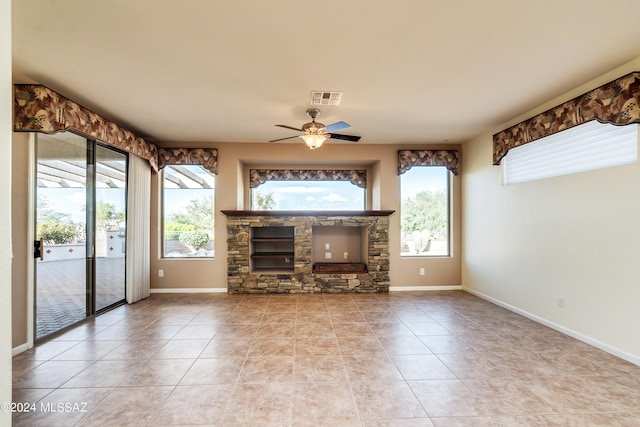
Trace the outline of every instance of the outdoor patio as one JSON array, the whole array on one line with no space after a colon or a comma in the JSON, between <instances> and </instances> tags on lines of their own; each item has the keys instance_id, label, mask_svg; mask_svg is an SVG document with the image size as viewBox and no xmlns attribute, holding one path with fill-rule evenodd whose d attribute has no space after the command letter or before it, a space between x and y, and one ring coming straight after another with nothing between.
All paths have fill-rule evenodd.
<instances>
[{"instance_id":1,"label":"outdoor patio","mask_svg":"<svg viewBox=\"0 0 640 427\"><path fill-rule=\"evenodd\" d=\"M41 338L85 318L86 310L85 259L76 259L42 262L37 263L37 288L36 301L37 307L36 330L36 337ZM125 258L121 257L113 258L101 257L96 260L96 286L97 290L96 305L98 310L108 306L125 298Z\"/></svg>"}]
</instances>

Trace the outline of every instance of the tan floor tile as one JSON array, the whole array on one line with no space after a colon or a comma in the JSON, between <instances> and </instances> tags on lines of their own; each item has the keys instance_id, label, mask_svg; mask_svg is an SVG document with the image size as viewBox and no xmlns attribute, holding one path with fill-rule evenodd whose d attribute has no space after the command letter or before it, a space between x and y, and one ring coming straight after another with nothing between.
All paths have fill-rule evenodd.
<instances>
[{"instance_id":1,"label":"tan floor tile","mask_svg":"<svg viewBox=\"0 0 640 427\"><path fill-rule=\"evenodd\" d=\"M403 378L400 372L396 367L392 360L387 356L352 356L344 355L343 358L345 368L350 381L366 381L389 380L402 380Z\"/></svg>"},{"instance_id":2,"label":"tan floor tile","mask_svg":"<svg viewBox=\"0 0 640 427\"><path fill-rule=\"evenodd\" d=\"M85 416L82 420L83 427L101 427L120 426L124 425L131 426L146 426L156 414L158 410L165 401L173 389L173 387L128 387L126 388L117 388Z\"/></svg>"},{"instance_id":3,"label":"tan floor tile","mask_svg":"<svg viewBox=\"0 0 640 427\"><path fill-rule=\"evenodd\" d=\"M296 323L295 328L295 337L335 337L336 335L332 325L329 321L325 323Z\"/></svg>"},{"instance_id":4,"label":"tan floor tile","mask_svg":"<svg viewBox=\"0 0 640 427\"><path fill-rule=\"evenodd\" d=\"M91 413L26 413L14 415L15 425L31 427L113 425L248 427L357 427L478 426L640 426L640 367L462 291L437 291L382 294L256 295L203 294L199 295L157 295L86 321L61 335L19 355L13 359L14 400L30 402L63 402L85 399Z\"/></svg>"},{"instance_id":5,"label":"tan floor tile","mask_svg":"<svg viewBox=\"0 0 640 427\"><path fill-rule=\"evenodd\" d=\"M290 337L295 337L295 322L283 323L267 323L263 321L258 328L256 335L256 338L261 339L265 338Z\"/></svg>"},{"instance_id":6,"label":"tan floor tile","mask_svg":"<svg viewBox=\"0 0 640 427\"><path fill-rule=\"evenodd\" d=\"M14 378L18 377L40 365L46 361L44 360L35 360L28 358L24 358L19 356L13 358L12 363L12 374Z\"/></svg>"},{"instance_id":7,"label":"tan floor tile","mask_svg":"<svg viewBox=\"0 0 640 427\"><path fill-rule=\"evenodd\" d=\"M444 364L438 356L432 355L393 355L391 358L404 378L407 380L418 380L454 379L458 377Z\"/></svg>"},{"instance_id":8,"label":"tan floor tile","mask_svg":"<svg viewBox=\"0 0 640 427\"><path fill-rule=\"evenodd\" d=\"M341 357L330 356L321 357L315 356L303 357L295 357L294 368L294 382L312 382L323 381L342 382L347 381L347 377L344 363Z\"/></svg>"},{"instance_id":9,"label":"tan floor tile","mask_svg":"<svg viewBox=\"0 0 640 427\"><path fill-rule=\"evenodd\" d=\"M333 325L336 336L340 337L363 336L375 336L375 334L367 322L350 322L348 323L334 323Z\"/></svg>"},{"instance_id":10,"label":"tan floor tile","mask_svg":"<svg viewBox=\"0 0 640 427\"><path fill-rule=\"evenodd\" d=\"M392 322L369 322L369 325L373 331L375 335L380 337L389 336L416 336L403 322L399 321L394 321Z\"/></svg>"},{"instance_id":11,"label":"tan floor tile","mask_svg":"<svg viewBox=\"0 0 640 427\"><path fill-rule=\"evenodd\" d=\"M220 421L233 390L234 384L219 384L217 385L199 385L179 386L175 388L157 411L151 422L150 426L187 425L198 425L209 424L214 425Z\"/></svg>"},{"instance_id":12,"label":"tan floor tile","mask_svg":"<svg viewBox=\"0 0 640 427\"><path fill-rule=\"evenodd\" d=\"M435 321L427 321L417 322L411 321L413 322L406 322L407 327L416 335L423 336L432 336L430 335L441 336L452 335L452 332L444 326L439 323Z\"/></svg>"},{"instance_id":13,"label":"tan floor tile","mask_svg":"<svg viewBox=\"0 0 640 427\"><path fill-rule=\"evenodd\" d=\"M245 358L217 358L215 359L199 359L194 362L180 382L180 385L190 385L235 383L244 364Z\"/></svg>"},{"instance_id":14,"label":"tan floor tile","mask_svg":"<svg viewBox=\"0 0 640 427\"><path fill-rule=\"evenodd\" d=\"M290 338L287 337L283 338L261 338L255 339L252 343L248 356L253 358L258 357L285 356L294 356L295 348L295 338Z\"/></svg>"},{"instance_id":15,"label":"tan floor tile","mask_svg":"<svg viewBox=\"0 0 640 427\"><path fill-rule=\"evenodd\" d=\"M133 372L130 371L130 376L119 385L132 387L141 386L170 386L177 385L194 362L194 359L160 359L156 360L150 360L142 364Z\"/></svg>"},{"instance_id":16,"label":"tan floor tile","mask_svg":"<svg viewBox=\"0 0 640 427\"><path fill-rule=\"evenodd\" d=\"M409 381L409 385L430 417L455 417L472 416L495 415L495 411L487 401L475 393L462 383L456 380L424 380L420 381Z\"/></svg>"},{"instance_id":17,"label":"tan floor tile","mask_svg":"<svg viewBox=\"0 0 640 427\"><path fill-rule=\"evenodd\" d=\"M196 358L201 354L205 347L209 344L209 340L193 339L195 340L169 340L166 344L156 351L152 357L154 359L171 359Z\"/></svg>"},{"instance_id":18,"label":"tan floor tile","mask_svg":"<svg viewBox=\"0 0 640 427\"><path fill-rule=\"evenodd\" d=\"M18 389L25 388L57 388L94 363L93 361L48 361L21 375L13 378L13 387Z\"/></svg>"},{"instance_id":19,"label":"tan floor tile","mask_svg":"<svg viewBox=\"0 0 640 427\"><path fill-rule=\"evenodd\" d=\"M14 361L19 360L39 360L43 361L50 360L84 341L48 341L37 345L31 349L24 352L13 358Z\"/></svg>"},{"instance_id":20,"label":"tan floor tile","mask_svg":"<svg viewBox=\"0 0 640 427\"><path fill-rule=\"evenodd\" d=\"M185 326L194 319L197 313L189 313L191 312L183 313L179 313L174 312L170 313L167 313L161 316L155 323L157 325L162 325Z\"/></svg>"},{"instance_id":21,"label":"tan floor tile","mask_svg":"<svg viewBox=\"0 0 640 427\"><path fill-rule=\"evenodd\" d=\"M497 377L511 376L511 372L500 365L494 363L488 359L480 355L474 354L469 354L457 353L455 354L444 354L438 355L439 360L443 362L449 370L455 374L459 378Z\"/></svg>"},{"instance_id":22,"label":"tan floor tile","mask_svg":"<svg viewBox=\"0 0 640 427\"><path fill-rule=\"evenodd\" d=\"M293 382L293 375L294 357L263 357L261 358L250 358L246 359L238 379L238 383L254 383L289 382Z\"/></svg>"},{"instance_id":23,"label":"tan floor tile","mask_svg":"<svg viewBox=\"0 0 640 427\"><path fill-rule=\"evenodd\" d=\"M67 388L98 387L107 388L116 387L129 377L131 371L135 371L140 366L141 362L128 360L122 361L107 361L99 360L94 363L62 385L61 388Z\"/></svg>"},{"instance_id":24,"label":"tan floor tile","mask_svg":"<svg viewBox=\"0 0 640 427\"><path fill-rule=\"evenodd\" d=\"M55 390L54 388L49 389L45 388L35 388L31 389L12 389L12 402L16 403L20 402L25 403L35 403L37 402Z\"/></svg>"},{"instance_id":25,"label":"tan floor tile","mask_svg":"<svg viewBox=\"0 0 640 427\"><path fill-rule=\"evenodd\" d=\"M343 355L365 355L369 356L374 355L386 355L386 352L384 348L377 337L373 336L352 336L348 337L338 337L338 342Z\"/></svg>"},{"instance_id":26,"label":"tan floor tile","mask_svg":"<svg viewBox=\"0 0 640 427\"><path fill-rule=\"evenodd\" d=\"M76 389L59 389L52 392L35 405L35 412L29 413L15 413L13 419L13 427L36 427L41 426L45 427L68 426L72 426L79 422L81 426L86 424L80 421L98 406L113 390L109 388L78 388Z\"/></svg>"},{"instance_id":27,"label":"tan floor tile","mask_svg":"<svg viewBox=\"0 0 640 427\"><path fill-rule=\"evenodd\" d=\"M239 338L235 339L231 338L222 338L214 337L205 348L200 355L200 358L236 357L245 357L250 349L252 341L249 339L243 339Z\"/></svg>"},{"instance_id":28,"label":"tan floor tile","mask_svg":"<svg viewBox=\"0 0 640 427\"><path fill-rule=\"evenodd\" d=\"M231 323L227 323L220 328L216 334L214 338L251 339L255 337L259 324L257 323L237 324Z\"/></svg>"},{"instance_id":29,"label":"tan floor tile","mask_svg":"<svg viewBox=\"0 0 640 427\"><path fill-rule=\"evenodd\" d=\"M429 418L413 418L411 419L398 419L376 420L363 420L361 427L433 427L435 426Z\"/></svg>"},{"instance_id":30,"label":"tan floor tile","mask_svg":"<svg viewBox=\"0 0 640 427\"><path fill-rule=\"evenodd\" d=\"M415 418L425 418L427 415L410 388L405 381L395 381L355 382L351 381L352 390L358 411L361 419Z\"/></svg>"},{"instance_id":31,"label":"tan floor tile","mask_svg":"<svg viewBox=\"0 0 640 427\"><path fill-rule=\"evenodd\" d=\"M269 424L284 423L278 425L290 425L293 403L293 384L289 382L283 383L270 382L259 384L238 384L230 397L228 405L222 418L223 425L236 425L233 423L243 423L247 426L264 426ZM250 406L246 402L251 402Z\"/></svg>"},{"instance_id":32,"label":"tan floor tile","mask_svg":"<svg viewBox=\"0 0 640 427\"><path fill-rule=\"evenodd\" d=\"M474 352L476 351L464 340L453 335L435 336L419 336L417 337L435 354L461 353Z\"/></svg>"},{"instance_id":33,"label":"tan floor tile","mask_svg":"<svg viewBox=\"0 0 640 427\"><path fill-rule=\"evenodd\" d=\"M365 318L362 315L359 311L330 311L329 317L330 315L331 320L334 324L339 323L347 323L362 322L366 322Z\"/></svg>"},{"instance_id":34,"label":"tan floor tile","mask_svg":"<svg viewBox=\"0 0 640 427\"><path fill-rule=\"evenodd\" d=\"M126 341L103 357L102 360L142 360L151 358L155 352L167 343L167 340L143 340L139 341Z\"/></svg>"},{"instance_id":35,"label":"tan floor tile","mask_svg":"<svg viewBox=\"0 0 640 427\"><path fill-rule=\"evenodd\" d=\"M153 324L131 336L130 340L168 340L172 338L181 330L183 326L177 325L159 325Z\"/></svg>"},{"instance_id":36,"label":"tan floor tile","mask_svg":"<svg viewBox=\"0 0 640 427\"><path fill-rule=\"evenodd\" d=\"M359 419L349 384L346 382L311 382L295 383L293 390L294 399L293 406L293 420L354 420Z\"/></svg>"},{"instance_id":37,"label":"tan floor tile","mask_svg":"<svg viewBox=\"0 0 640 427\"><path fill-rule=\"evenodd\" d=\"M326 325L330 325L331 319L327 311L306 311L306 309L301 309L299 307L296 313L296 324L303 324Z\"/></svg>"},{"instance_id":38,"label":"tan floor tile","mask_svg":"<svg viewBox=\"0 0 640 427\"><path fill-rule=\"evenodd\" d=\"M378 338L380 342L389 355L399 355L403 354L407 355L412 354L433 354L425 344L417 337L412 335L413 336L383 336Z\"/></svg>"},{"instance_id":39,"label":"tan floor tile","mask_svg":"<svg viewBox=\"0 0 640 427\"><path fill-rule=\"evenodd\" d=\"M181 329L172 339L204 339L208 340L212 339L217 331L218 327L211 325L207 324L197 325L188 324Z\"/></svg>"},{"instance_id":40,"label":"tan floor tile","mask_svg":"<svg viewBox=\"0 0 640 427\"><path fill-rule=\"evenodd\" d=\"M315 357L332 355L340 357L341 353L337 338L331 337L299 337L295 339L295 356L311 356Z\"/></svg>"},{"instance_id":41,"label":"tan floor tile","mask_svg":"<svg viewBox=\"0 0 640 427\"><path fill-rule=\"evenodd\" d=\"M98 360L105 356L123 343L123 341L84 341L55 357L53 360Z\"/></svg>"}]
</instances>

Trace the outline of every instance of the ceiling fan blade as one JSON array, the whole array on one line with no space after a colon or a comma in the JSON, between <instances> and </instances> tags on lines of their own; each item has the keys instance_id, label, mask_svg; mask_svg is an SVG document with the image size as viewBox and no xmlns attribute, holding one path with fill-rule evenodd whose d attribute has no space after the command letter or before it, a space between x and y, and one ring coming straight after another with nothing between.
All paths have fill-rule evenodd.
<instances>
[{"instance_id":1,"label":"ceiling fan blade","mask_svg":"<svg viewBox=\"0 0 640 427\"><path fill-rule=\"evenodd\" d=\"M361 138L360 136L347 135L341 134L337 134L331 133L330 136L331 139L345 140L346 141L358 142Z\"/></svg>"},{"instance_id":2,"label":"ceiling fan blade","mask_svg":"<svg viewBox=\"0 0 640 427\"><path fill-rule=\"evenodd\" d=\"M325 126L325 130L329 133L340 130L350 127L351 126L347 123L343 121L340 121L335 123Z\"/></svg>"},{"instance_id":3,"label":"ceiling fan blade","mask_svg":"<svg viewBox=\"0 0 640 427\"><path fill-rule=\"evenodd\" d=\"M302 129L289 126L285 125L276 124L275 126L280 127L297 131L302 132L304 131Z\"/></svg>"},{"instance_id":4,"label":"ceiling fan blade","mask_svg":"<svg viewBox=\"0 0 640 427\"><path fill-rule=\"evenodd\" d=\"M298 138L299 136L297 135L295 136L293 136L281 138L273 140L267 141L270 142L277 142L289 139Z\"/></svg>"}]
</instances>

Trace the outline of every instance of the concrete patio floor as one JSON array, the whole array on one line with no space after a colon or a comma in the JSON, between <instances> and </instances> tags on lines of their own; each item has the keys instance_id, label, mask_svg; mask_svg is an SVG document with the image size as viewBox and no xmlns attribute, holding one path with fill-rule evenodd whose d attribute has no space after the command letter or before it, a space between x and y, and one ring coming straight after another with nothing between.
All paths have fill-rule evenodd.
<instances>
[{"instance_id":1,"label":"concrete patio floor","mask_svg":"<svg viewBox=\"0 0 640 427\"><path fill-rule=\"evenodd\" d=\"M39 339L86 318L86 277L85 258L43 262L38 262L36 268L37 281L36 302L36 338ZM125 299L125 258L111 258L101 257L96 259L96 306L98 310Z\"/></svg>"}]
</instances>

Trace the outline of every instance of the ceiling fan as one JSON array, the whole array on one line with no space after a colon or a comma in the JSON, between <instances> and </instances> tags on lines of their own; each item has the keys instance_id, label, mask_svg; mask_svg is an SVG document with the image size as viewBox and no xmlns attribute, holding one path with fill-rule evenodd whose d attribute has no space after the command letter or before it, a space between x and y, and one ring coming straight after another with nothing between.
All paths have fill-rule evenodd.
<instances>
[{"instance_id":1,"label":"ceiling fan","mask_svg":"<svg viewBox=\"0 0 640 427\"><path fill-rule=\"evenodd\" d=\"M316 122L315 119L320 113L319 109L312 108L307 110L307 114L311 117L312 121L304 124L301 129L290 126L277 124L276 126L305 133L300 135L282 138L269 141L270 142L276 142L299 137L303 139L308 147L312 150L320 147L327 138L356 142L360 141L361 137L357 136L333 133L333 132L350 127L346 122L340 121L326 126L320 122Z\"/></svg>"}]
</instances>

